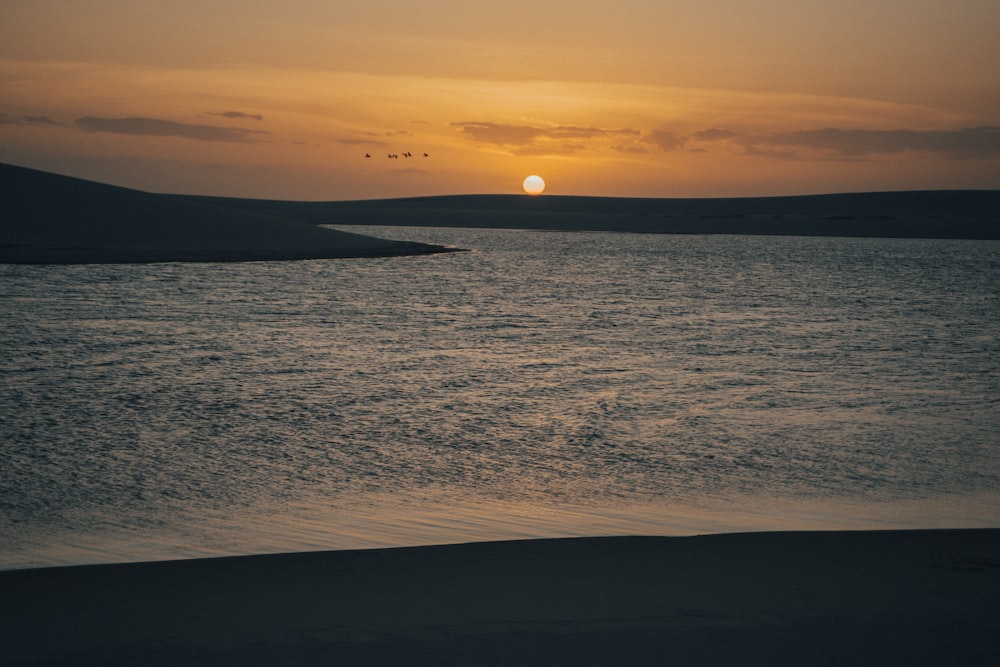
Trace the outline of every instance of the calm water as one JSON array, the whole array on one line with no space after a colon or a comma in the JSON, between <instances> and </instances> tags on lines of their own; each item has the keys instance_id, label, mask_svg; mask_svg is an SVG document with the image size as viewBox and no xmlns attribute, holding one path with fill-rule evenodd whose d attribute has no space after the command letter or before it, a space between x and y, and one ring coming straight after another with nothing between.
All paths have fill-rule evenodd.
<instances>
[{"instance_id":1,"label":"calm water","mask_svg":"<svg viewBox=\"0 0 1000 667\"><path fill-rule=\"evenodd\" d=\"M457 245L475 252L416 258L262 263L35 267L0 265L0 427L0 567L578 534L652 533L669 534L781 528L999 526L1000 507L1000 243L861 239L666 236L447 229L350 228L386 237Z\"/></svg>"}]
</instances>

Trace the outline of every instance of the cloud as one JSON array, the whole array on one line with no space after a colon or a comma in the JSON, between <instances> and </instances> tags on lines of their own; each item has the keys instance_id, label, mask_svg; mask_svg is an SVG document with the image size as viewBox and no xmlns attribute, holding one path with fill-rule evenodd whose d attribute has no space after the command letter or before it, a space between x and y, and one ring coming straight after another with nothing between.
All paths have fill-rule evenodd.
<instances>
[{"instance_id":1,"label":"cloud","mask_svg":"<svg viewBox=\"0 0 1000 667\"><path fill-rule=\"evenodd\" d=\"M775 134L751 139L748 143L752 148L761 145L775 147L787 147L829 152L845 157L857 157L915 152L939 154L951 157L988 157L1000 155L1000 127L977 127L950 131L884 130L874 130L827 128Z\"/></svg>"},{"instance_id":2,"label":"cloud","mask_svg":"<svg viewBox=\"0 0 1000 667\"><path fill-rule=\"evenodd\" d=\"M657 146L663 151L670 151L677 150L683 147L687 139L685 135L679 135L668 131L656 129L643 136L641 142L648 143Z\"/></svg>"},{"instance_id":3,"label":"cloud","mask_svg":"<svg viewBox=\"0 0 1000 667\"><path fill-rule=\"evenodd\" d=\"M982 158L1000 155L1000 127L987 126L943 131L845 129L831 128L762 134L743 134L729 129L711 128L683 134L661 129L652 130L642 137L641 142L657 146L663 151L707 152L706 143L727 143L741 148L746 155L788 159L862 159L870 156L899 154L908 152L930 154L953 158Z\"/></svg>"},{"instance_id":4,"label":"cloud","mask_svg":"<svg viewBox=\"0 0 1000 667\"><path fill-rule=\"evenodd\" d=\"M225 112L209 112L209 115L219 116L231 119L246 119L260 121L264 120L262 114L253 114L236 111L227 111Z\"/></svg>"},{"instance_id":5,"label":"cloud","mask_svg":"<svg viewBox=\"0 0 1000 667\"><path fill-rule=\"evenodd\" d=\"M730 130L715 128L708 129L695 132L688 136L692 139L703 141L719 141L731 139L739 135L735 132Z\"/></svg>"},{"instance_id":6,"label":"cloud","mask_svg":"<svg viewBox=\"0 0 1000 667\"><path fill-rule=\"evenodd\" d=\"M181 123L160 119L139 117L115 118L83 117L76 119L75 123L82 131L94 133L103 132L131 135L179 137L203 141L242 142L255 142L257 135L270 134L266 132L224 127Z\"/></svg>"},{"instance_id":7,"label":"cloud","mask_svg":"<svg viewBox=\"0 0 1000 667\"><path fill-rule=\"evenodd\" d=\"M534 144L512 148L512 154L520 156L570 155L586 149L586 145L579 143L563 142L561 143L547 143L539 145Z\"/></svg>"},{"instance_id":8,"label":"cloud","mask_svg":"<svg viewBox=\"0 0 1000 667\"><path fill-rule=\"evenodd\" d=\"M531 144L535 139L543 134L543 130L535 127L499 124L488 122L460 122L452 125L461 127L462 132L469 135L475 140L487 143L491 143L502 146L521 146Z\"/></svg>"},{"instance_id":9,"label":"cloud","mask_svg":"<svg viewBox=\"0 0 1000 667\"><path fill-rule=\"evenodd\" d=\"M0 124L33 125L45 125L57 127L66 127L65 123L58 122L44 115L26 115L16 118L4 115L0 115Z\"/></svg>"},{"instance_id":10,"label":"cloud","mask_svg":"<svg viewBox=\"0 0 1000 667\"><path fill-rule=\"evenodd\" d=\"M639 135L638 131L626 128L615 129L575 126L546 126L518 125L476 121L451 123L473 140L505 147L515 147L515 154L530 154L565 153L586 149L586 145L579 140L616 136Z\"/></svg>"},{"instance_id":11,"label":"cloud","mask_svg":"<svg viewBox=\"0 0 1000 667\"><path fill-rule=\"evenodd\" d=\"M38 116L32 115L25 115L23 118L26 123L33 124L38 124L56 126L64 126L64 124L53 120L47 116L42 115Z\"/></svg>"},{"instance_id":12,"label":"cloud","mask_svg":"<svg viewBox=\"0 0 1000 667\"><path fill-rule=\"evenodd\" d=\"M618 144L611 147L614 151L631 154L648 154L649 151L644 147L636 145L630 145Z\"/></svg>"}]
</instances>

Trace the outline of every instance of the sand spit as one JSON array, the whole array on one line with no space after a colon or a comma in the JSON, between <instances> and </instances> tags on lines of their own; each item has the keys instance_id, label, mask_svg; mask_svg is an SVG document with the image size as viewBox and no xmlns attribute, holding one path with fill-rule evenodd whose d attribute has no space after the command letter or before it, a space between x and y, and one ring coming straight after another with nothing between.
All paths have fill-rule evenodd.
<instances>
[{"instance_id":1,"label":"sand spit","mask_svg":"<svg viewBox=\"0 0 1000 667\"><path fill-rule=\"evenodd\" d=\"M535 540L396 549L310 553L0 572L0 654L5 664L200 665L342 664L493 665L731 665L995 665L1000 658L1000 530L758 533L669 538L632 537Z\"/></svg>"},{"instance_id":2,"label":"sand spit","mask_svg":"<svg viewBox=\"0 0 1000 667\"><path fill-rule=\"evenodd\" d=\"M388 240L331 230L265 213L227 209L192 199L158 195L0 164L0 263L140 263L151 262L283 260L390 256L434 253L450 250L437 246Z\"/></svg>"}]
</instances>

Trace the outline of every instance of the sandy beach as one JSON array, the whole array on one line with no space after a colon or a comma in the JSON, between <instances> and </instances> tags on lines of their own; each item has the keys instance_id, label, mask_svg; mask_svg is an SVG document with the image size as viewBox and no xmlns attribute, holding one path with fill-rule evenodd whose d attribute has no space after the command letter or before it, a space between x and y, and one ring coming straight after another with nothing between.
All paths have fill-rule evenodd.
<instances>
[{"instance_id":1,"label":"sandy beach","mask_svg":"<svg viewBox=\"0 0 1000 667\"><path fill-rule=\"evenodd\" d=\"M396 549L326 552L0 572L0 624L4 629L1 652L5 664L200 665L352 664L487 664L884 665L997 664L1000 652L1000 530L929 530L925 531L756 533L686 537L637 537L515 541Z\"/></svg>"}]
</instances>

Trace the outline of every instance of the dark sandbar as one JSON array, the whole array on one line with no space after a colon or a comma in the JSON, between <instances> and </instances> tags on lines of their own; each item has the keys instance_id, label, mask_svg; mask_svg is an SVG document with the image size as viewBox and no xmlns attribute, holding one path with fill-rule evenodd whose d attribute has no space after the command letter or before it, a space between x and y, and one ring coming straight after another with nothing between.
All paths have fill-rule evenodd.
<instances>
[{"instance_id":1,"label":"dark sandbar","mask_svg":"<svg viewBox=\"0 0 1000 667\"><path fill-rule=\"evenodd\" d=\"M879 665L1000 665L1000 529L923 531L758 533L674 538L595 538L502 542L398 549L310 553L0 572L0 660L7 664L152 664L241 665L300 664L610 665L614 664Z\"/></svg>"}]
</instances>

